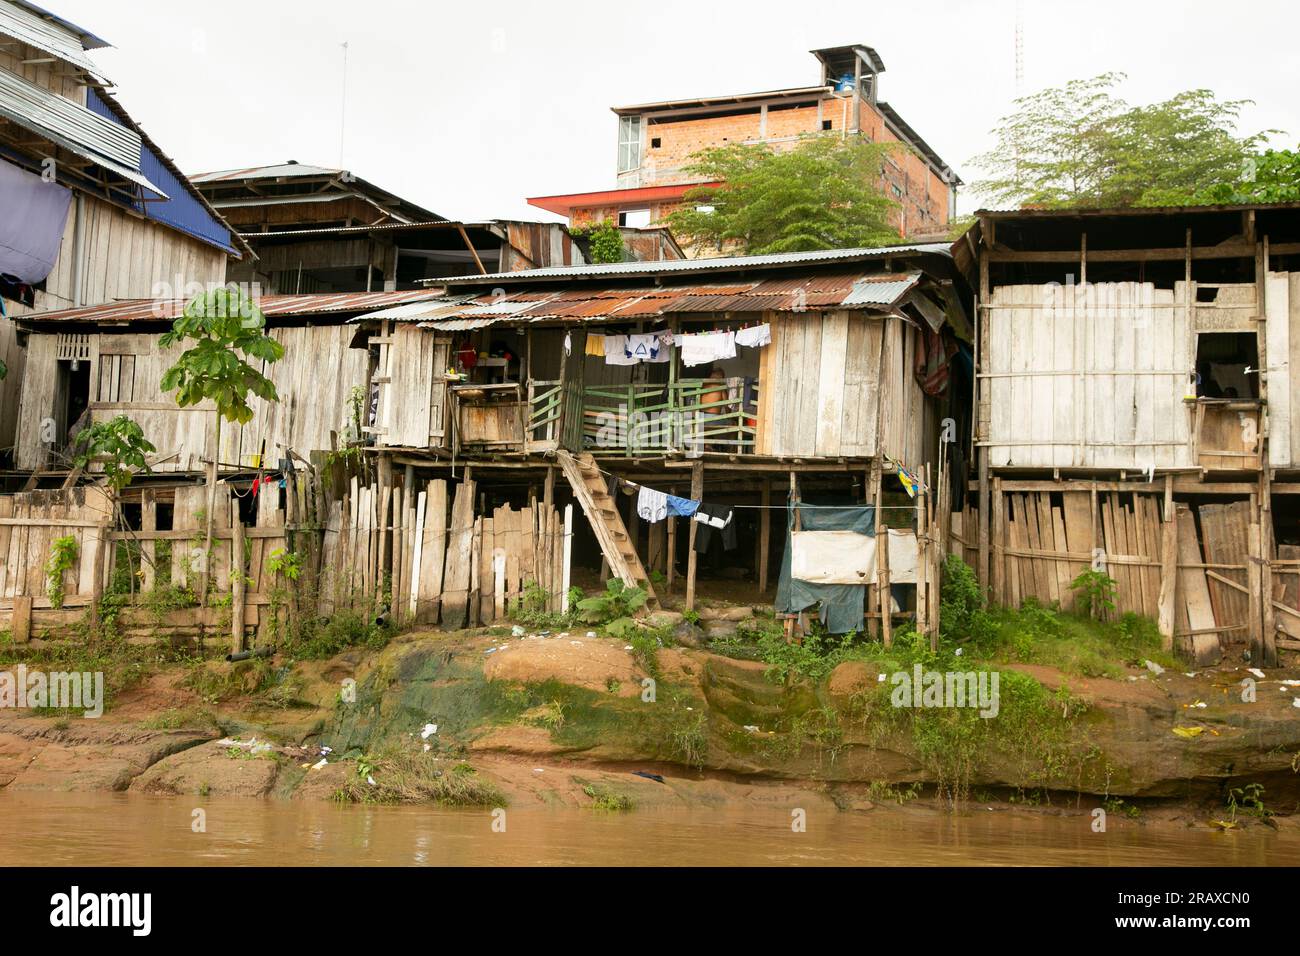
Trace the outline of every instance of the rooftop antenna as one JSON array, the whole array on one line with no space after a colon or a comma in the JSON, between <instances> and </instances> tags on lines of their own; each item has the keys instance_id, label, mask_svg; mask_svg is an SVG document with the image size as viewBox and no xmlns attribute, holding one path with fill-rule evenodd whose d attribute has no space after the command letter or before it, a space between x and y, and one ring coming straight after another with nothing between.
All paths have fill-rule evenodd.
<instances>
[{"instance_id":1,"label":"rooftop antenna","mask_svg":"<svg viewBox=\"0 0 1300 956\"><path fill-rule=\"evenodd\" d=\"M1023 50L1023 5L1022 0L1016 0L1015 9L1014 48L1015 88L1015 95L1018 99L1023 95L1024 77Z\"/></svg>"},{"instance_id":2,"label":"rooftop antenna","mask_svg":"<svg viewBox=\"0 0 1300 956\"><path fill-rule=\"evenodd\" d=\"M343 163L346 123L347 72L348 68L348 42L341 43L343 54L343 69L340 126L339 167L343 168Z\"/></svg>"}]
</instances>

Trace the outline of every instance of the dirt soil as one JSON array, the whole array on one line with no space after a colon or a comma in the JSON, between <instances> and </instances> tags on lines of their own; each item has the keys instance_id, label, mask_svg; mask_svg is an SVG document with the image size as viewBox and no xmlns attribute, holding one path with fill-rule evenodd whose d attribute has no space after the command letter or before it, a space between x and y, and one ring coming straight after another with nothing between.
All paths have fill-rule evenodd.
<instances>
[{"instance_id":1,"label":"dirt soil","mask_svg":"<svg viewBox=\"0 0 1300 956\"><path fill-rule=\"evenodd\" d=\"M781 731L787 716L825 706L840 709L879 681L875 669L859 660L841 664L820 687L775 684L764 676L765 665L684 647L661 648L653 679L622 639L591 636L584 628L547 636L480 631L404 633L381 651L350 650L327 661L272 661L295 677L293 701L272 703L259 692L208 701L186 684L192 669L168 665L113 701L98 720L0 710L0 787L16 790L90 790L329 800L346 784L386 770L380 753L400 750L440 775L468 765L516 806L590 806L594 793L624 795L636 808L736 804L788 804L793 796L849 811L900 804L899 791L918 785L916 805L933 804L933 776L913 753L880 749L866 732L850 726L835 753ZM1300 805L1296 767L1300 746L1297 671L1274 671L1258 682L1258 701L1242 702L1239 685L1246 672L1231 665L1194 674L1131 669L1123 679L1079 678L1039 665L1008 665L1052 689L1062 685L1089 704L1089 729L1110 767L1108 781L1084 780L1083 813L1102 796L1144 802L1144 818L1203 824L1228 787L1263 782L1272 808L1284 813ZM994 764L975 775L981 802L1001 807L1033 784ZM1071 796L1051 801L1057 812L1073 812ZM348 681L355 681L356 701L339 697ZM1192 737L1175 734L1173 728L1200 728Z\"/></svg>"}]
</instances>

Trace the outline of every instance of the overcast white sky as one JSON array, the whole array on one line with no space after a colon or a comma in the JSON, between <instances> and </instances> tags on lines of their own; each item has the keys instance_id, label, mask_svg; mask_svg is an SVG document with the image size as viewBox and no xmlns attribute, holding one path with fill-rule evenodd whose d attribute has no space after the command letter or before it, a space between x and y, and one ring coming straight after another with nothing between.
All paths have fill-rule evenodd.
<instances>
[{"instance_id":1,"label":"overcast white sky","mask_svg":"<svg viewBox=\"0 0 1300 956\"><path fill-rule=\"evenodd\" d=\"M187 173L293 160L339 165L344 41L348 42L347 125L341 164L373 182L451 218L555 218L526 204L525 197L613 187L617 127L610 105L810 85L820 79L812 48L860 42L875 47L887 65L880 92L965 180L973 178L968 160L988 144L988 132L1014 98L1015 0L932 0L926 3L658 0L652 3L576 0L447 3L373 0L41 0L45 6L116 45L93 55L113 81L126 108ZM1224 97L1254 99L1243 127L1285 129L1277 144L1294 146L1300 136L1300 59L1293 54L1300 12L1293 0L1244 0L1235 4L1130 0L1023 0L1025 92L1114 69L1130 76L1122 92L1132 102L1149 102L1191 87L1209 87Z\"/></svg>"}]
</instances>

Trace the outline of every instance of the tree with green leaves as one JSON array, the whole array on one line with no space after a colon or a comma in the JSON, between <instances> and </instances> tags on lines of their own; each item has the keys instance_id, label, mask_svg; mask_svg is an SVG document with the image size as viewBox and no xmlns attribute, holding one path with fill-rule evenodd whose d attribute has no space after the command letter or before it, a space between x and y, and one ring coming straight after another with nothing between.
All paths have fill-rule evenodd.
<instances>
[{"instance_id":1,"label":"tree with green leaves","mask_svg":"<svg viewBox=\"0 0 1300 956\"><path fill-rule=\"evenodd\" d=\"M889 219L896 205L881 191L884 159L897 145L875 144L858 137L811 135L791 149L777 150L766 144L732 144L703 151L692 158L688 172L721 185L696 187L685 194L686 205L670 214L667 221L674 234L689 243L741 254L760 254L883 245L899 242L899 232Z\"/></svg>"},{"instance_id":2,"label":"tree with green leaves","mask_svg":"<svg viewBox=\"0 0 1300 956\"><path fill-rule=\"evenodd\" d=\"M284 347L265 333L266 317L257 303L232 286L212 289L191 300L168 332L161 337L160 344L165 349L181 343L193 343L164 374L161 381L162 391L176 391L176 403L183 408L211 400L215 407L212 450L208 466L208 493L205 554L210 554L222 420L244 424L253 418L250 395L271 402L279 401L275 385L260 369L283 358ZM206 603L209 575L205 565L201 601Z\"/></svg>"},{"instance_id":3,"label":"tree with green leaves","mask_svg":"<svg viewBox=\"0 0 1300 956\"><path fill-rule=\"evenodd\" d=\"M588 225L571 227L570 232L577 238L587 241L591 263L615 263L624 261L625 253L622 234L619 228L610 220L606 219Z\"/></svg>"},{"instance_id":4,"label":"tree with green leaves","mask_svg":"<svg viewBox=\"0 0 1300 956\"><path fill-rule=\"evenodd\" d=\"M1240 177L1236 182L1220 184L1207 191L1202 197L1204 202L1231 204L1290 202L1300 201L1300 151L1268 149L1246 158Z\"/></svg>"},{"instance_id":5,"label":"tree with green leaves","mask_svg":"<svg viewBox=\"0 0 1300 956\"><path fill-rule=\"evenodd\" d=\"M1241 136L1237 130L1241 111L1249 100L1220 100L1209 90L1192 90L1147 106L1130 106L1114 92L1125 77L1123 73L1108 73L1016 99L1014 113L1002 118L994 133L996 145L971 161L988 175L975 183L975 190L999 205L1098 208L1192 204L1204 201L1219 186L1236 182L1270 131Z\"/></svg>"},{"instance_id":6,"label":"tree with green leaves","mask_svg":"<svg viewBox=\"0 0 1300 956\"><path fill-rule=\"evenodd\" d=\"M137 472L150 469L147 456L156 451L156 447L146 438L140 425L126 415L119 415L109 420L93 422L77 434L74 445L77 452L74 462L74 467L83 469L96 460L102 460L106 484L116 498Z\"/></svg>"}]
</instances>

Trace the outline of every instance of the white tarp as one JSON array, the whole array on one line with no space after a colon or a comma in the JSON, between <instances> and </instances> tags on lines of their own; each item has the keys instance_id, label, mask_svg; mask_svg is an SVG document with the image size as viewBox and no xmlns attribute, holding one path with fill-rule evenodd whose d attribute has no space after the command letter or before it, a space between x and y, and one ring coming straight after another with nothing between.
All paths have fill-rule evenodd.
<instances>
[{"instance_id":1,"label":"white tarp","mask_svg":"<svg viewBox=\"0 0 1300 956\"><path fill-rule=\"evenodd\" d=\"M850 531L795 531L792 537L791 578L813 584L876 584L876 538ZM890 584L915 583L918 563L917 538L909 531L889 530Z\"/></svg>"},{"instance_id":2,"label":"white tarp","mask_svg":"<svg viewBox=\"0 0 1300 956\"><path fill-rule=\"evenodd\" d=\"M25 283L37 283L45 279L51 271L58 256L67 221L72 192L60 184L47 181L8 162L0 160L0 247L0 274L10 275Z\"/></svg>"}]
</instances>

